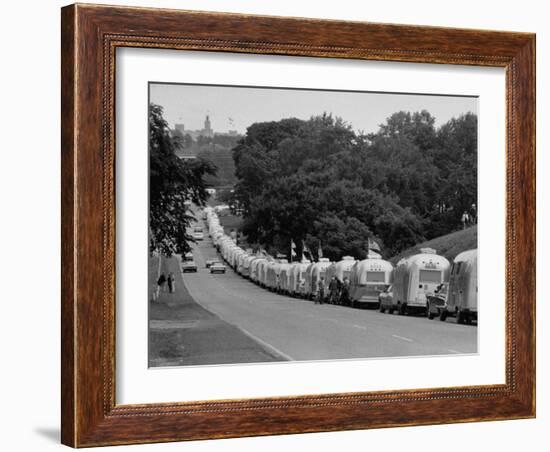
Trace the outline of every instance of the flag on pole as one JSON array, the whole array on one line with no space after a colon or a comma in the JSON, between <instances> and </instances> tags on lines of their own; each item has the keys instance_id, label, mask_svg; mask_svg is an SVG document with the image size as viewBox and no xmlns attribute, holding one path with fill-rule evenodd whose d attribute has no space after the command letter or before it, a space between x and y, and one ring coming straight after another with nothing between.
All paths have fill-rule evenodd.
<instances>
[{"instance_id":1,"label":"flag on pole","mask_svg":"<svg viewBox=\"0 0 550 452\"><path fill-rule=\"evenodd\" d=\"M305 243L304 239L303 241L302 239L302 256L303 256L307 253L309 258L311 259L312 255L311 252Z\"/></svg>"},{"instance_id":2,"label":"flag on pole","mask_svg":"<svg viewBox=\"0 0 550 452\"><path fill-rule=\"evenodd\" d=\"M323 253L321 245L321 241L319 241L318 252L318 257L319 259L323 258Z\"/></svg>"},{"instance_id":3,"label":"flag on pole","mask_svg":"<svg viewBox=\"0 0 550 452\"><path fill-rule=\"evenodd\" d=\"M296 249L296 245L291 238L291 260L297 256Z\"/></svg>"},{"instance_id":4,"label":"flag on pole","mask_svg":"<svg viewBox=\"0 0 550 452\"><path fill-rule=\"evenodd\" d=\"M369 237L368 240L368 248L369 252L371 250L376 251L380 253L381 251L379 244L374 240Z\"/></svg>"}]
</instances>

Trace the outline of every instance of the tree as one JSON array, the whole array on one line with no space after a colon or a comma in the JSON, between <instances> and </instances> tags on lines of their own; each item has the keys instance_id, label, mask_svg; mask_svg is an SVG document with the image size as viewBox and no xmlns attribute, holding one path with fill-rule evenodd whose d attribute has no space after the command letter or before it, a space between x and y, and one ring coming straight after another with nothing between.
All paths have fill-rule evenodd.
<instances>
[{"instance_id":1,"label":"tree","mask_svg":"<svg viewBox=\"0 0 550 452\"><path fill-rule=\"evenodd\" d=\"M291 238L299 245L303 239L310 249L316 249L321 242L325 254L333 260L348 254L361 258L365 256L369 237L381 243L383 253L388 257L421 241L451 232L461 227L460 216L466 207L476 203L477 178L477 117L470 114L450 121L439 129L435 129L435 119L426 111L412 113L398 112L390 116L377 133L357 136L344 121L325 114L306 121L291 119L251 125L233 151L237 179L235 196L244 208L243 230L250 243L258 243L275 253L287 253Z\"/></svg>"},{"instance_id":2,"label":"tree","mask_svg":"<svg viewBox=\"0 0 550 452\"><path fill-rule=\"evenodd\" d=\"M189 208L189 201L203 206L208 197L204 181L204 175L215 174L216 169L210 162L202 159L192 159L184 161L177 157L175 153L176 146L180 145L178 136L173 137L170 133L167 122L163 119L163 110L161 106L150 104L149 109L149 244L150 252L157 251L169 256L175 253L183 254L191 249L189 243L194 240L186 231L194 218Z\"/></svg>"}]
</instances>

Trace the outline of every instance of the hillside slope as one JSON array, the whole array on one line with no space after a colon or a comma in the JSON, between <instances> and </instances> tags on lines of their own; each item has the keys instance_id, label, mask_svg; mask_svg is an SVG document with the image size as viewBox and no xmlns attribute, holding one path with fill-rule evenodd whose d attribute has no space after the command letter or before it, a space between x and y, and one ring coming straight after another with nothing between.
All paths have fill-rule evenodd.
<instances>
[{"instance_id":1,"label":"hillside slope","mask_svg":"<svg viewBox=\"0 0 550 452\"><path fill-rule=\"evenodd\" d=\"M432 248L436 250L437 254L442 255L452 262L452 261L456 255L463 251L477 248L477 225L472 227L439 237L416 245L403 251L389 260L395 265L401 258L410 256L419 253L420 248Z\"/></svg>"}]
</instances>

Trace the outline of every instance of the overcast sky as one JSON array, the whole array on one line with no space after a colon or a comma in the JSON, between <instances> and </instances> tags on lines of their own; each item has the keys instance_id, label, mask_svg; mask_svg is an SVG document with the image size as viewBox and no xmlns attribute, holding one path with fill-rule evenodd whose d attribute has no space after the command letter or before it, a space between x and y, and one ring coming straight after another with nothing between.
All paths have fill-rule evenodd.
<instances>
[{"instance_id":1,"label":"overcast sky","mask_svg":"<svg viewBox=\"0 0 550 452\"><path fill-rule=\"evenodd\" d=\"M205 116L209 114L214 132L225 132L232 129L244 134L248 126L255 122L272 121L290 117L305 119L327 112L340 117L350 124L355 131L376 132L379 126L393 113L401 110L412 111L428 110L436 119L436 126L440 126L452 118L468 112L477 113L477 97L463 97L405 94L285 89L168 84L152 83L150 87L150 101L164 107L164 117L172 128L175 123L183 123L186 130L197 130L203 127Z\"/></svg>"}]
</instances>

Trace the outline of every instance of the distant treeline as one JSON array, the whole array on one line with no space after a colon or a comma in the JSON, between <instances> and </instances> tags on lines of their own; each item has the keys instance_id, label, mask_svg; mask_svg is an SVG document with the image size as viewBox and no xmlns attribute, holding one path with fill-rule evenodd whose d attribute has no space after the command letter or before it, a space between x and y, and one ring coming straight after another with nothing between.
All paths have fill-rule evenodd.
<instances>
[{"instance_id":1,"label":"distant treeline","mask_svg":"<svg viewBox=\"0 0 550 452\"><path fill-rule=\"evenodd\" d=\"M364 259L369 237L381 245L384 256L389 257L417 243L460 229L466 212L469 224L475 223L477 216L477 116L471 113L455 118L438 128L434 125L436 119L426 111L413 113L399 112L394 114L373 134L357 134L341 119L325 114L306 121L292 118L279 121L251 124L246 134L232 150L237 180L233 202L241 208L244 215L243 231L251 243L261 244L273 253L288 253L290 240L294 240L300 253L303 240L311 250L317 250L320 244L325 256L336 260L347 254Z\"/></svg>"}]
</instances>

